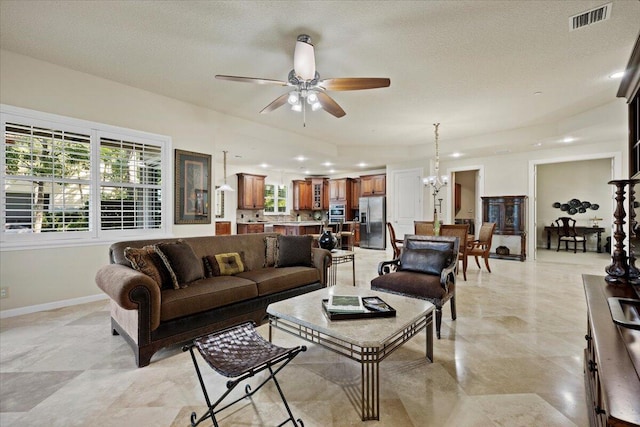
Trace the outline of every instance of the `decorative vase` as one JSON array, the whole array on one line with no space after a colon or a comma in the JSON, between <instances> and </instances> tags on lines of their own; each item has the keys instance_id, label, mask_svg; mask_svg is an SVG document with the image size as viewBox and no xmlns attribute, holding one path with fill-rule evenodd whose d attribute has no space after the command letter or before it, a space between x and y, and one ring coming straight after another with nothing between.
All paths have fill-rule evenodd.
<instances>
[{"instance_id":1,"label":"decorative vase","mask_svg":"<svg viewBox=\"0 0 640 427\"><path fill-rule=\"evenodd\" d=\"M336 246L337 244L337 240L336 238L331 232L331 230L327 229L325 229L319 238L318 243L321 248L332 251Z\"/></svg>"}]
</instances>

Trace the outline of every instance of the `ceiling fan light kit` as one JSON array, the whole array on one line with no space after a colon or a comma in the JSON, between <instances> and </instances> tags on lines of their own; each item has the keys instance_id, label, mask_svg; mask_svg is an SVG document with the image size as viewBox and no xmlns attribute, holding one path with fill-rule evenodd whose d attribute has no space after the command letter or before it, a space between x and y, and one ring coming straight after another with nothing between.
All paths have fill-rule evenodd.
<instances>
[{"instance_id":1,"label":"ceiling fan light kit","mask_svg":"<svg viewBox=\"0 0 640 427\"><path fill-rule=\"evenodd\" d=\"M258 84L271 84L294 87L291 91L280 96L260 111L261 114L268 113L288 103L293 111L303 112L303 126L306 126L306 104L310 106L312 111L323 109L333 116L339 118L347 114L335 100L328 95L326 91L340 91L359 90L390 87L390 78L335 78L320 80L319 74L316 70L314 47L311 43L311 37L305 34L301 34L297 38L294 53L294 68L288 73L288 81L224 75L215 75L217 79L239 82L246 82Z\"/></svg>"}]
</instances>

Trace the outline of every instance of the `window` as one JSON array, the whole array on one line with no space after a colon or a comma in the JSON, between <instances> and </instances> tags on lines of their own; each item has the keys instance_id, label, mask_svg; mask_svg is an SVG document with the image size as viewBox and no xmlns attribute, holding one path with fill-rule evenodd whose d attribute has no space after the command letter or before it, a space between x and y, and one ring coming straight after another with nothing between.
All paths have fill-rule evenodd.
<instances>
[{"instance_id":1,"label":"window","mask_svg":"<svg viewBox=\"0 0 640 427\"><path fill-rule=\"evenodd\" d=\"M155 232L164 233L167 224L162 195L164 190L162 172L168 170L170 160L166 160L170 142L168 138L11 107L2 106L2 121L3 137L0 157L3 172L0 176L0 221L2 226L0 233L4 248L48 242L76 242L127 236L136 237Z\"/></svg>"},{"instance_id":2,"label":"window","mask_svg":"<svg viewBox=\"0 0 640 427\"><path fill-rule=\"evenodd\" d=\"M283 185L265 184L265 206L264 210L265 214L283 214L287 212L287 186Z\"/></svg>"}]
</instances>

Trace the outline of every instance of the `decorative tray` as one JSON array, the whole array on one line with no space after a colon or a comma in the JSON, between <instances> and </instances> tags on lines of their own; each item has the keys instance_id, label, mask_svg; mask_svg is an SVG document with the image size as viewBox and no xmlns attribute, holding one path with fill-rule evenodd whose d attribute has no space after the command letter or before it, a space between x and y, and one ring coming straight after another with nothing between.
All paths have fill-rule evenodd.
<instances>
[{"instance_id":1,"label":"decorative tray","mask_svg":"<svg viewBox=\"0 0 640 427\"><path fill-rule=\"evenodd\" d=\"M613 321L618 325L629 329L640 330L640 300L627 298L621 298L609 297L608 301Z\"/></svg>"},{"instance_id":2,"label":"decorative tray","mask_svg":"<svg viewBox=\"0 0 640 427\"><path fill-rule=\"evenodd\" d=\"M362 297L362 301L365 308L365 312L351 313L343 313L331 312L327 309L328 299L323 299L322 302L323 311L330 320L342 320L367 318L386 317L396 317L396 310L379 297L372 296L370 297Z\"/></svg>"}]
</instances>

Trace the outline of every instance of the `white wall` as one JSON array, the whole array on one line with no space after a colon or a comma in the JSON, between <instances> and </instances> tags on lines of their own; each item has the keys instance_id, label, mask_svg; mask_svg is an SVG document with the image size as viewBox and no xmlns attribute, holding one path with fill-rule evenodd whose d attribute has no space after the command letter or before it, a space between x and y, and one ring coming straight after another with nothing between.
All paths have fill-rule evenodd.
<instances>
[{"instance_id":1,"label":"white wall","mask_svg":"<svg viewBox=\"0 0 640 427\"><path fill-rule=\"evenodd\" d=\"M281 141L282 131L263 126L148 92L10 52L0 50L0 103L50 113L168 136L172 138L173 147L213 155L219 163L221 155L220 144L253 136L274 141ZM101 294L94 281L95 272L108 261L107 255L108 243L89 247L73 247L33 250L6 251L0 252L0 282L3 287L9 287L9 298L0 300L0 312L65 300L88 297ZM172 225L172 235L179 236L210 235L214 233L214 224L202 225ZM235 219L236 193L231 193L226 202L225 219ZM222 182L222 171L215 168L220 164L213 161L212 176ZM299 144L318 144L297 135ZM235 171L227 171L231 176Z\"/></svg>"},{"instance_id":2,"label":"white wall","mask_svg":"<svg viewBox=\"0 0 640 427\"><path fill-rule=\"evenodd\" d=\"M0 49L0 103L164 135L172 137L173 147L213 155L216 159L212 173L220 184L222 173L215 167L220 165L221 144L230 144L248 136L271 141L275 149L285 149L276 142L281 140L282 131L225 115L193 105L6 51ZM94 246L34 250L6 251L0 252L0 283L10 288L10 298L0 300L0 313L25 307L53 303L63 300L83 298L101 294L94 282L94 275L98 268L108 262L107 255L108 243ZM449 161L441 159L441 172L453 168L484 165L485 195L507 195L528 194L530 179L528 172L529 162L534 159L550 159L575 155L575 149L569 146L533 152L481 158L462 158ZM580 147L581 153L622 152L622 173L626 173L626 141L607 141ZM172 234L176 236L213 235L213 224L207 225L172 225ZM432 169L431 161L424 157L402 164L387 165L387 177L391 170L413 168ZM226 201L225 219L235 219L236 193L232 193ZM620 116L620 126L626 130L626 106L622 101L612 106L615 114ZM427 189L419 196L424 199L424 218L429 218L433 209ZM443 218L451 220L451 193L449 188L443 204ZM317 141L297 136L297 143L301 145L317 146ZM235 185L234 169L227 173L232 179L229 183ZM393 195L389 193L388 208L392 207ZM597 120L598 113L584 116ZM387 181L387 189L393 188L393 182ZM388 216L393 218L393 212L389 209Z\"/></svg>"}]
</instances>

